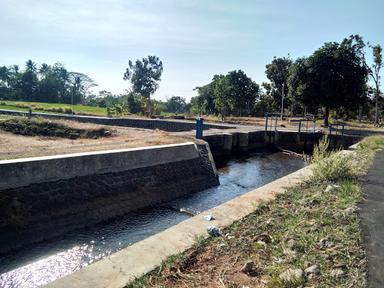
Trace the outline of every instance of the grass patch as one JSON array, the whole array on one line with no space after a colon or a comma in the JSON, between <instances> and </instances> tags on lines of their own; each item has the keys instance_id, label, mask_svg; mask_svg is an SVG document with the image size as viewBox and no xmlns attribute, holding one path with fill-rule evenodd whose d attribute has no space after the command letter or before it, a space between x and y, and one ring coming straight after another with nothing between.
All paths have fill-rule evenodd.
<instances>
[{"instance_id":1,"label":"grass patch","mask_svg":"<svg viewBox=\"0 0 384 288\"><path fill-rule=\"evenodd\" d=\"M18 117L10 117L0 121L0 129L15 134L23 135L28 136L40 136L57 137L73 139L84 138L90 138L95 139L101 137L110 136L110 132L103 128L87 129L83 129L70 127L61 123L50 121L40 118L33 118L33 119Z\"/></svg>"},{"instance_id":2,"label":"grass patch","mask_svg":"<svg viewBox=\"0 0 384 288\"><path fill-rule=\"evenodd\" d=\"M107 110L106 108L90 106L82 105L74 105L72 106L68 104L54 103L36 102L14 101L0 101L0 109L3 109L19 111L28 111L29 108L36 112L40 112L66 114L72 114L72 112L75 114L86 115L107 116ZM73 111L71 110L73 106Z\"/></svg>"},{"instance_id":3,"label":"grass patch","mask_svg":"<svg viewBox=\"0 0 384 288\"><path fill-rule=\"evenodd\" d=\"M371 136L363 139L358 146L358 149L363 150L371 150L384 149L384 137L382 136Z\"/></svg>"},{"instance_id":4,"label":"grass patch","mask_svg":"<svg viewBox=\"0 0 384 288\"><path fill-rule=\"evenodd\" d=\"M372 161L374 152L371 148L366 145L364 146L360 146L358 153L352 153L349 151L329 151L329 142L326 136L314 149L313 156L310 161L312 167L313 175L312 180L318 182L327 182L347 180L355 179L356 175L360 174L369 167ZM372 143L370 139L367 143Z\"/></svg>"},{"instance_id":5,"label":"grass patch","mask_svg":"<svg viewBox=\"0 0 384 288\"><path fill-rule=\"evenodd\" d=\"M137 279L125 287L129 288L150 287L366 287L366 264L364 251L361 244L360 220L356 212L356 205L363 199L359 180L372 161L374 153L373 149L384 147L384 137L369 138L363 141L363 145L354 153L326 152L327 144L323 143L318 147L313 159L313 176L302 184L288 189L286 193L279 195L274 201L259 205L255 212L223 229L223 237L208 238L203 241L200 237L192 248L179 255L170 258L152 272ZM246 263L251 263L252 268L245 273L244 268Z\"/></svg>"}]
</instances>

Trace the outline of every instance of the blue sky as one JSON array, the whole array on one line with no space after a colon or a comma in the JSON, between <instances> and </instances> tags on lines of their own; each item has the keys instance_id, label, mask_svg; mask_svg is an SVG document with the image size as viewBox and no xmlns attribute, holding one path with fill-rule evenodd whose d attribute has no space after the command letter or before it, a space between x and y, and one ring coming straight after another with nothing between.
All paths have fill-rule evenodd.
<instances>
[{"instance_id":1,"label":"blue sky","mask_svg":"<svg viewBox=\"0 0 384 288\"><path fill-rule=\"evenodd\" d=\"M351 34L360 34L365 40L375 44L384 44L384 16L384 1L380 0L225 0L116 0L106 1L92 0L0 0L0 65L23 64L27 59L50 64L61 61L69 71L83 72L95 80L99 85L95 91L105 89L114 93L123 93L130 83L123 80L123 74L129 59L141 58L151 54L161 58L164 64L164 70L160 88L155 95L158 100L175 95L183 96L188 99L196 94L192 88L209 83L214 74L222 74L235 69L242 69L254 80L259 83L266 80L264 67L276 56L285 56L289 53L293 58L308 55L327 41L339 41ZM367 59L371 59L371 54L367 52Z\"/></svg>"}]
</instances>

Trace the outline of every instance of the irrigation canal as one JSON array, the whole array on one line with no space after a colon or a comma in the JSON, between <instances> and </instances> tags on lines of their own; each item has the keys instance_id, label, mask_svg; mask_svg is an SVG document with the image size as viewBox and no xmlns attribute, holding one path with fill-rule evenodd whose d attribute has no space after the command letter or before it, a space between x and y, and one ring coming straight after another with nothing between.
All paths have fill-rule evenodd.
<instances>
[{"instance_id":1,"label":"irrigation canal","mask_svg":"<svg viewBox=\"0 0 384 288\"><path fill-rule=\"evenodd\" d=\"M58 239L33 245L4 255L0 255L0 287L37 287L74 272L102 258L126 247L149 236L157 233L190 217L189 213L179 212L183 207L189 211L203 211L218 205L258 187L262 186L272 181L302 168L306 164L301 159L281 153L253 153L241 158L232 159L221 165L218 170L220 182L220 186L203 191L154 207L127 214L123 217L90 228L72 232Z\"/></svg>"}]
</instances>

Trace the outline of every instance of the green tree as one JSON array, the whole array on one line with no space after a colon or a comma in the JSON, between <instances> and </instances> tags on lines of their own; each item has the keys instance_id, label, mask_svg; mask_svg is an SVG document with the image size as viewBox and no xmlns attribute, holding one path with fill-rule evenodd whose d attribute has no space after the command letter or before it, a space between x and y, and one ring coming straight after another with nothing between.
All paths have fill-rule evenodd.
<instances>
[{"instance_id":1,"label":"green tree","mask_svg":"<svg viewBox=\"0 0 384 288\"><path fill-rule=\"evenodd\" d=\"M179 96L174 96L172 97L166 101L166 108L167 112L176 113L185 113L187 110L187 104L185 98L183 98Z\"/></svg>"},{"instance_id":2,"label":"green tree","mask_svg":"<svg viewBox=\"0 0 384 288\"><path fill-rule=\"evenodd\" d=\"M36 65L32 60L28 60L26 63L26 68L24 72L22 74L20 79L19 86L21 94L22 99L26 100L37 101L38 82Z\"/></svg>"},{"instance_id":3,"label":"green tree","mask_svg":"<svg viewBox=\"0 0 384 288\"><path fill-rule=\"evenodd\" d=\"M51 66L47 64L42 64L39 70L39 77L40 79L39 84L39 88L37 100L39 101L53 103L71 103L69 77L69 73L62 64L56 63Z\"/></svg>"},{"instance_id":4,"label":"green tree","mask_svg":"<svg viewBox=\"0 0 384 288\"><path fill-rule=\"evenodd\" d=\"M144 106L143 97L133 92L130 92L128 95L127 100L127 104L129 112L132 113L136 114L139 113L143 113L144 111Z\"/></svg>"},{"instance_id":5,"label":"green tree","mask_svg":"<svg viewBox=\"0 0 384 288\"><path fill-rule=\"evenodd\" d=\"M10 97L11 92L10 85L10 72L7 66L0 66L0 100L5 99L9 99Z\"/></svg>"},{"instance_id":6,"label":"green tree","mask_svg":"<svg viewBox=\"0 0 384 288\"><path fill-rule=\"evenodd\" d=\"M260 91L259 95L260 95L254 106L253 110L253 114L260 117L260 116L263 117L267 111L268 112L273 111L274 108L275 110L275 103L273 98L271 94L272 89L272 85L269 83L263 82L261 85L262 89Z\"/></svg>"},{"instance_id":7,"label":"green tree","mask_svg":"<svg viewBox=\"0 0 384 288\"><path fill-rule=\"evenodd\" d=\"M20 93L21 95L20 88L20 81L21 75L20 70L18 65L14 65L7 67L8 70L6 80L6 86L8 87L5 95L7 99L11 100L15 100L20 99Z\"/></svg>"},{"instance_id":8,"label":"green tree","mask_svg":"<svg viewBox=\"0 0 384 288\"><path fill-rule=\"evenodd\" d=\"M374 81L375 85L375 123L378 124L379 120L379 114L378 110L379 106L379 99L381 94L380 91L380 82L381 78L380 75L380 71L383 66L382 53L382 47L379 45L374 45L376 46L371 46L373 53L373 59L374 61L371 69L370 70L370 75Z\"/></svg>"},{"instance_id":9,"label":"green tree","mask_svg":"<svg viewBox=\"0 0 384 288\"><path fill-rule=\"evenodd\" d=\"M151 95L157 90L159 86L158 82L161 81L161 77L163 70L163 66L162 62L158 57L154 56L149 56L141 60L137 59L134 64L130 59L129 62L129 66L124 74L124 80L129 80L131 83L133 92L137 93L141 95L147 99L148 104L148 116L151 116Z\"/></svg>"},{"instance_id":10,"label":"green tree","mask_svg":"<svg viewBox=\"0 0 384 288\"><path fill-rule=\"evenodd\" d=\"M201 116L203 113L203 104L202 97L198 96L195 96L191 98L189 106L190 106L190 111L192 114Z\"/></svg>"},{"instance_id":11,"label":"green tree","mask_svg":"<svg viewBox=\"0 0 384 288\"><path fill-rule=\"evenodd\" d=\"M222 119L231 114L237 116L250 115L259 96L259 85L254 82L241 70L235 70L227 73L227 75L215 75L212 82L215 108L220 114Z\"/></svg>"},{"instance_id":12,"label":"green tree","mask_svg":"<svg viewBox=\"0 0 384 288\"><path fill-rule=\"evenodd\" d=\"M215 108L218 110L222 120L224 120L225 117L229 115L232 109L233 105L233 103L231 97L229 78L224 76L225 75L215 75L212 82L213 84L213 91Z\"/></svg>"},{"instance_id":13,"label":"green tree","mask_svg":"<svg viewBox=\"0 0 384 288\"><path fill-rule=\"evenodd\" d=\"M49 102L53 102L53 103L58 101L57 84L58 84L56 80L57 80L54 74L53 73L52 67L45 63L43 63L40 67L39 71L38 98L37 100L40 101Z\"/></svg>"},{"instance_id":14,"label":"green tree","mask_svg":"<svg viewBox=\"0 0 384 288\"><path fill-rule=\"evenodd\" d=\"M97 86L97 84L88 76L82 73L76 72L68 72L68 77L70 85L71 103L74 104L78 104L83 102L87 96L91 88Z\"/></svg>"},{"instance_id":15,"label":"green tree","mask_svg":"<svg viewBox=\"0 0 384 288\"><path fill-rule=\"evenodd\" d=\"M198 95L192 100L191 98L191 109L196 112L194 113L199 115L204 114L210 115L215 114L215 116L218 112L215 106L214 99L213 83L209 83L209 84L199 87L197 87L193 90L197 91Z\"/></svg>"},{"instance_id":16,"label":"green tree","mask_svg":"<svg viewBox=\"0 0 384 288\"><path fill-rule=\"evenodd\" d=\"M70 103L73 95L75 103L84 103L89 95L90 89L96 85L90 77L82 73L74 72L68 72L62 64L58 63L51 65L44 63L39 66L31 60L28 60L24 70L20 70L17 65L6 67L0 65L0 98L12 100L20 100L57 103Z\"/></svg>"},{"instance_id":17,"label":"green tree","mask_svg":"<svg viewBox=\"0 0 384 288\"><path fill-rule=\"evenodd\" d=\"M266 71L265 71L267 78L271 81L272 85L271 94L276 104L276 108L280 107L283 114L284 103L283 103L287 101L286 106L290 105L285 97L288 93L288 87L287 82L289 74L289 69L292 64L292 61L289 56L281 58L274 57L271 63L266 65Z\"/></svg>"},{"instance_id":18,"label":"green tree","mask_svg":"<svg viewBox=\"0 0 384 288\"><path fill-rule=\"evenodd\" d=\"M8 86L9 76L10 76L9 69L5 66L1 66L0 69L0 85L3 86Z\"/></svg>"},{"instance_id":19,"label":"green tree","mask_svg":"<svg viewBox=\"0 0 384 288\"><path fill-rule=\"evenodd\" d=\"M365 99L364 94L368 73L363 50L365 45L361 37L357 35L353 35L345 39L340 43L334 42L326 43L307 58L301 58L295 61L290 70L289 83L289 92L290 98L300 102L304 105L314 110L320 107L324 107L324 123L327 127L328 123L330 109L338 109L343 107L350 109L357 108Z\"/></svg>"},{"instance_id":20,"label":"green tree","mask_svg":"<svg viewBox=\"0 0 384 288\"><path fill-rule=\"evenodd\" d=\"M225 77L228 78L228 84L227 93L229 93L229 100L232 104L232 114L236 116L249 116L259 96L259 85L254 82L241 70L237 70L231 71Z\"/></svg>"}]
</instances>

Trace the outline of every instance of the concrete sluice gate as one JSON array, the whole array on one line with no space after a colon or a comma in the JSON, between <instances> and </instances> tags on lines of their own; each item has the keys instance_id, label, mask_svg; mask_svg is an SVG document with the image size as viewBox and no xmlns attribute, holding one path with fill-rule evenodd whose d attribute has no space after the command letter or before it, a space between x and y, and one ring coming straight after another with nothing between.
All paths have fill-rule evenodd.
<instances>
[{"instance_id":1,"label":"concrete sluice gate","mask_svg":"<svg viewBox=\"0 0 384 288\"><path fill-rule=\"evenodd\" d=\"M311 154L315 145L325 136L322 132L305 132L299 133L296 131L291 131L287 130L283 131L269 131L257 130L255 131L242 131L223 133L209 134L203 137L204 141L208 142L214 157L226 157L233 154L242 154L259 149L268 148L287 150L298 153L302 153ZM345 148L359 141L360 136L342 135L328 135L329 147L331 150Z\"/></svg>"},{"instance_id":2,"label":"concrete sluice gate","mask_svg":"<svg viewBox=\"0 0 384 288\"><path fill-rule=\"evenodd\" d=\"M252 153L260 148L276 147L298 151L309 149L320 139L321 135L298 137L295 133L285 132L278 135L260 131L207 136L203 139L210 144L187 143L140 148L0 161L0 206L7 208L1 210L0 231L0 287L35 287L65 276L106 256L191 217L179 211L181 207L191 208L193 212L204 211L295 171L305 165L302 160L282 153ZM240 158L228 162L217 171L212 154L218 159L227 158L231 154L242 154ZM345 145L349 145L352 139L344 139Z\"/></svg>"}]
</instances>

